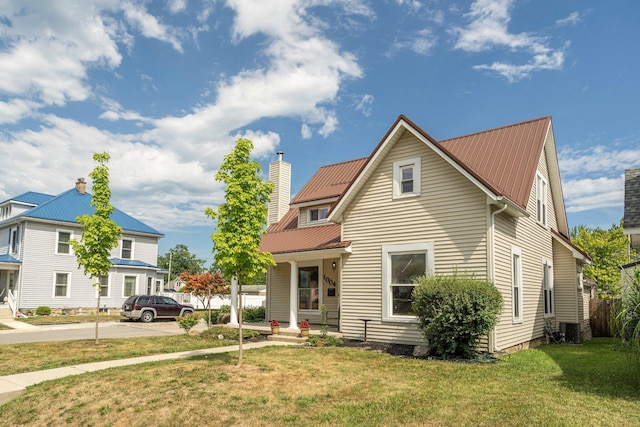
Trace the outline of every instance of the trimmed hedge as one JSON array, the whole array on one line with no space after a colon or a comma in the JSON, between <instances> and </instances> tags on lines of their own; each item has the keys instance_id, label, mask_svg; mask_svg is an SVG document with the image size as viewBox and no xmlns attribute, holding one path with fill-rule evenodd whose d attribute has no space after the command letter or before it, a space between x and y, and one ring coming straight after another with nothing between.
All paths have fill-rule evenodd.
<instances>
[{"instance_id":1,"label":"trimmed hedge","mask_svg":"<svg viewBox=\"0 0 640 427\"><path fill-rule=\"evenodd\" d=\"M475 350L479 339L488 333L496 325L498 316L503 306L503 302L501 294L491 282L476 279L470 275L455 274L451 276L437 276L420 278L413 292L413 309L420 319L420 326L432 353L443 358L458 358L471 359L475 354Z\"/></svg>"},{"instance_id":2,"label":"trimmed hedge","mask_svg":"<svg viewBox=\"0 0 640 427\"><path fill-rule=\"evenodd\" d=\"M51 315L51 308L47 306L40 306L36 308L35 313L36 315L41 316L46 316Z\"/></svg>"}]
</instances>

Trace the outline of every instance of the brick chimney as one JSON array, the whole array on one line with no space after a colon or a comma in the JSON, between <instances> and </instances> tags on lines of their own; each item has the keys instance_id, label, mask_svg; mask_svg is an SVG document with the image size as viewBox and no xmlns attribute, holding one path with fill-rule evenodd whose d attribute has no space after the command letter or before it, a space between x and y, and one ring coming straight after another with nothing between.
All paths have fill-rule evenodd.
<instances>
[{"instance_id":1,"label":"brick chimney","mask_svg":"<svg viewBox=\"0 0 640 427\"><path fill-rule=\"evenodd\" d=\"M290 201L291 167L290 163L283 161L283 152L277 152L278 159L269 165L269 180L275 185L269 201L268 210L268 224L274 224L281 220L284 215L288 212Z\"/></svg>"},{"instance_id":2,"label":"brick chimney","mask_svg":"<svg viewBox=\"0 0 640 427\"><path fill-rule=\"evenodd\" d=\"M81 194L85 194L86 190L86 183L83 177L80 178L79 177L75 185L77 191Z\"/></svg>"}]
</instances>

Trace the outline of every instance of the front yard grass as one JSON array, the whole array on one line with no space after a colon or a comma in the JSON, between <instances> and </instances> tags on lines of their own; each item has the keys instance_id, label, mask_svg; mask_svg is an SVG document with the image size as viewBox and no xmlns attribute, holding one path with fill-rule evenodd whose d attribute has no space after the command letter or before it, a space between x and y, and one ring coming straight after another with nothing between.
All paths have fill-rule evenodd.
<instances>
[{"instance_id":1,"label":"front yard grass","mask_svg":"<svg viewBox=\"0 0 640 427\"><path fill-rule=\"evenodd\" d=\"M552 345L521 351L497 363L481 364L405 359L382 353L351 348L272 347L245 352L243 368L236 368L237 354L232 353L119 368L46 382L29 388L24 394L0 407L0 417L6 425L76 425L109 426L149 425L302 426L385 426L389 425L430 426L450 425L495 426L539 425L550 426L640 426L640 384L637 369L618 348L616 339L595 339L583 345Z\"/></svg>"},{"instance_id":2,"label":"front yard grass","mask_svg":"<svg viewBox=\"0 0 640 427\"><path fill-rule=\"evenodd\" d=\"M0 345L0 375L6 375L69 366L77 364L119 359L216 347L236 344L237 340L231 340L233 335L237 336L237 332L230 328L216 327L201 335L189 335L185 334L156 337L143 337L120 339L100 339L97 346L94 340L80 340L56 342L44 342ZM221 341L217 336L221 334L225 336Z\"/></svg>"},{"instance_id":3,"label":"front yard grass","mask_svg":"<svg viewBox=\"0 0 640 427\"><path fill-rule=\"evenodd\" d=\"M63 324L86 323L95 323L95 314L88 314L84 315L57 315L35 316L24 318L15 318L15 320L34 325L48 325ZM126 320L122 315L114 315L100 314L99 319L100 322L116 321L116 322Z\"/></svg>"}]
</instances>

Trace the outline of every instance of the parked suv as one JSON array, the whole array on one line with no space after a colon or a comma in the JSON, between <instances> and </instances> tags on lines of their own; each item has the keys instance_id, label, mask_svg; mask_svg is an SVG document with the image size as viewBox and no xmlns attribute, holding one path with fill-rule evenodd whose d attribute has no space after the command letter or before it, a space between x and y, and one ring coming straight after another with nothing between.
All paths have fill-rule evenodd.
<instances>
[{"instance_id":1,"label":"parked suv","mask_svg":"<svg viewBox=\"0 0 640 427\"><path fill-rule=\"evenodd\" d=\"M193 313L195 308L191 305L186 305L180 304L174 299L168 297L157 295L135 295L128 298L124 303L122 307L121 315L133 320L140 320L146 323L151 322L157 318L174 318Z\"/></svg>"}]
</instances>

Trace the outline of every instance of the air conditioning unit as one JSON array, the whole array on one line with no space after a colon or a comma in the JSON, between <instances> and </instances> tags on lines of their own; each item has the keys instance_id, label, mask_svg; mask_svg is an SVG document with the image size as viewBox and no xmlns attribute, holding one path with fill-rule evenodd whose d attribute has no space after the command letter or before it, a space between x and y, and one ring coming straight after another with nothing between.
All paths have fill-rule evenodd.
<instances>
[{"instance_id":1,"label":"air conditioning unit","mask_svg":"<svg viewBox=\"0 0 640 427\"><path fill-rule=\"evenodd\" d=\"M580 327L579 323L569 323L559 322L559 332L564 335L566 343L576 344L580 344Z\"/></svg>"}]
</instances>

